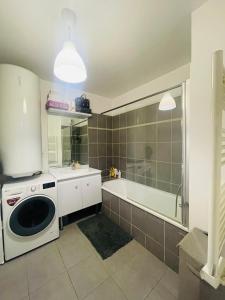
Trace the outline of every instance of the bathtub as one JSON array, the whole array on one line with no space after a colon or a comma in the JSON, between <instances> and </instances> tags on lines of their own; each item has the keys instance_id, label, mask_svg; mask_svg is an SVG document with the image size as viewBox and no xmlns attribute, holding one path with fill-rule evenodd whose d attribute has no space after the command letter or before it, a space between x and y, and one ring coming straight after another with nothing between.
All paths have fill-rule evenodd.
<instances>
[{"instance_id":1,"label":"bathtub","mask_svg":"<svg viewBox=\"0 0 225 300\"><path fill-rule=\"evenodd\" d=\"M181 224L181 196L178 197L177 206L177 216L175 216L176 200L176 195L147 186L125 179L117 179L104 182L102 186L102 189L131 204L169 223L176 226L185 231L188 229Z\"/></svg>"}]
</instances>

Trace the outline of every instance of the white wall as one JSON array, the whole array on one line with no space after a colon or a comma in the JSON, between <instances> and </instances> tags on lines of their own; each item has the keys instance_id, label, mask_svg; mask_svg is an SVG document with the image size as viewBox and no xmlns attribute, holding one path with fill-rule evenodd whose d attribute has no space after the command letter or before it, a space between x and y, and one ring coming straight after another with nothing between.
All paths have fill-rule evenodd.
<instances>
[{"instance_id":1,"label":"white wall","mask_svg":"<svg viewBox=\"0 0 225 300\"><path fill-rule=\"evenodd\" d=\"M137 99L151 94L174 86L181 83L189 78L190 74L189 68L189 64L187 64L166 74L151 81L132 90L113 99L112 103L112 107L116 107L120 105L125 104Z\"/></svg>"},{"instance_id":2,"label":"white wall","mask_svg":"<svg viewBox=\"0 0 225 300\"><path fill-rule=\"evenodd\" d=\"M77 97L84 93L84 91L82 91L70 88L66 84L60 83L55 83L43 80L40 80L41 96L41 102L42 136L42 148L43 168L44 172L48 170L48 123L47 112L45 108L47 97L49 90L52 90L54 95L58 95L60 99L68 101L73 100ZM94 113L100 113L111 108L111 100L108 98L102 97L95 94L87 93L85 93L90 101L91 108Z\"/></svg>"},{"instance_id":3,"label":"white wall","mask_svg":"<svg viewBox=\"0 0 225 300\"><path fill-rule=\"evenodd\" d=\"M189 144L190 148L189 163L189 173L190 177L189 184L190 188L189 192L190 212L190 228L194 227L198 227L206 231L208 227L208 205L209 201L212 196L212 160L213 162L212 147L213 132L212 113L211 84L211 62L213 50L221 49L225 50L225 0L209 0L202 6L192 14L192 60L190 72L191 78L190 113Z\"/></svg>"}]
</instances>

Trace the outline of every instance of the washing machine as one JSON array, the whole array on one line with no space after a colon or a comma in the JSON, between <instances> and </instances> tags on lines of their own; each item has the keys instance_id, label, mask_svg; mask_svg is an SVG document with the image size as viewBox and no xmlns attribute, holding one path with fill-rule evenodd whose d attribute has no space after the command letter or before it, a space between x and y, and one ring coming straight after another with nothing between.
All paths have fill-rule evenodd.
<instances>
[{"instance_id":1,"label":"washing machine","mask_svg":"<svg viewBox=\"0 0 225 300\"><path fill-rule=\"evenodd\" d=\"M5 259L6 261L23 254L34 249L59 237L59 233L57 195L57 190L56 181L53 176L47 174L43 174L39 176L28 180L5 184L2 189L2 207L3 235Z\"/></svg>"},{"instance_id":2,"label":"washing machine","mask_svg":"<svg viewBox=\"0 0 225 300\"><path fill-rule=\"evenodd\" d=\"M0 264L3 264L4 262L4 253L3 242L2 229L2 225L1 210L1 203L2 195L0 190Z\"/></svg>"}]
</instances>

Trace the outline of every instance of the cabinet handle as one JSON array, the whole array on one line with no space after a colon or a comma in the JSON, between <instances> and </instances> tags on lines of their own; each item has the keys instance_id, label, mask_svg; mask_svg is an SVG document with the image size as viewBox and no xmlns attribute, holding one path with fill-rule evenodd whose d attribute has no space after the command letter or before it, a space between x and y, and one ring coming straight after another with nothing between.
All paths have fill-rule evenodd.
<instances>
[{"instance_id":1,"label":"cabinet handle","mask_svg":"<svg viewBox=\"0 0 225 300\"><path fill-rule=\"evenodd\" d=\"M75 186L75 189L78 189L78 186Z\"/></svg>"},{"instance_id":2,"label":"cabinet handle","mask_svg":"<svg viewBox=\"0 0 225 300\"><path fill-rule=\"evenodd\" d=\"M85 185L89 186L91 184L88 183Z\"/></svg>"}]
</instances>

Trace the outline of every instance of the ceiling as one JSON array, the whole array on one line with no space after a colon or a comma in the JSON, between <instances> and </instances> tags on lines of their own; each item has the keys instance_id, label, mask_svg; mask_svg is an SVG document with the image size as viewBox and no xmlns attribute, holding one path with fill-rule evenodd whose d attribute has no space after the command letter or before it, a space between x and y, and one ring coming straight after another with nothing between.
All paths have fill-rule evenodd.
<instances>
[{"instance_id":1,"label":"ceiling","mask_svg":"<svg viewBox=\"0 0 225 300\"><path fill-rule=\"evenodd\" d=\"M190 13L207 0L92 0L0 0L0 63L9 63L19 65L29 69L36 73L43 79L57 81L53 75L53 68L54 60L63 43L65 37L60 16L62 8L67 7L73 9L77 16L77 22L73 38L76 46L86 65L88 78L85 83L73 86L96 94L112 98L143 84L190 61L190 46L191 42L190 33L191 29L190 20Z\"/></svg>"}]
</instances>

